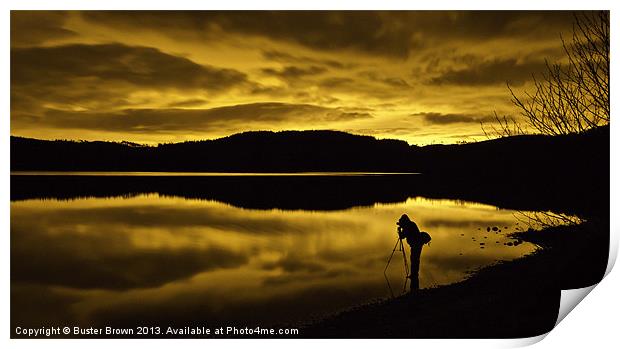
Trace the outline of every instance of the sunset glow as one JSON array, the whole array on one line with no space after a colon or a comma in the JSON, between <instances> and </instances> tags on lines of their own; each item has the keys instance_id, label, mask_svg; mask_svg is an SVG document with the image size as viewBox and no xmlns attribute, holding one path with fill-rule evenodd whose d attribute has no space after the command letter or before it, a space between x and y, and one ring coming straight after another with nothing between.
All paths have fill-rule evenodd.
<instances>
[{"instance_id":1,"label":"sunset glow","mask_svg":"<svg viewBox=\"0 0 620 349\"><path fill-rule=\"evenodd\" d=\"M519 116L511 104L506 81L520 91L526 88L532 74L545 71L545 59L556 61L563 58L560 33L570 34L573 17L570 12L260 12L122 12L104 12L12 11L11 19L11 135L48 139L123 140L141 143L153 143L215 138L249 130L293 130L328 129L405 140L411 144L450 143L485 139L479 122L489 121L494 112Z\"/></svg>"}]
</instances>

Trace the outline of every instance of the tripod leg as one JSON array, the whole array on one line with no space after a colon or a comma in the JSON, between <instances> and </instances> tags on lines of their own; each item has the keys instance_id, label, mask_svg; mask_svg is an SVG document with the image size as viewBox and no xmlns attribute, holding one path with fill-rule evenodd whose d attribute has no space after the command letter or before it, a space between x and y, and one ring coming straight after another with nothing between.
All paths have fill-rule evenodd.
<instances>
[{"instance_id":1,"label":"tripod leg","mask_svg":"<svg viewBox=\"0 0 620 349\"><path fill-rule=\"evenodd\" d=\"M405 273L405 279L403 287L403 293L406 293L407 283L409 279L410 273L405 249L401 239L401 248L403 256Z\"/></svg>"},{"instance_id":2,"label":"tripod leg","mask_svg":"<svg viewBox=\"0 0 620 349\"><path fill-rule=\"evenodd\" d=\"M409 270L408 260L406 256L406 252L404 247L403 245L402 251L404 263L405 273L405 274L408 278L410 275L410 268Z\"/></svg>"},{"instance_id":3,"label":"tripod leg","mask_svg":"<svg viewBox=\"0 0 620 349\"><path fill-rule=\"evenodd\" d=\"M397 241L390 256L388 260L385 268L384 269L384 274L385 274L388 268L392 258L399 244L400 240L397 240Z\"/></svg>"},{"instance_id":4,"label":"tripod leg","mask_svg":"<svg viewBox=\"0 0 620 349\"><path fill-rule=\"evenodd\" d=\"M384 270L384 276L386 280L392 298L394 298L394 294L390 283L388 278L386 272L388 268L392 258L397 248L400 241L399 239L398 239L387 262L386 266Z\"/></svg>"}]
</instances>

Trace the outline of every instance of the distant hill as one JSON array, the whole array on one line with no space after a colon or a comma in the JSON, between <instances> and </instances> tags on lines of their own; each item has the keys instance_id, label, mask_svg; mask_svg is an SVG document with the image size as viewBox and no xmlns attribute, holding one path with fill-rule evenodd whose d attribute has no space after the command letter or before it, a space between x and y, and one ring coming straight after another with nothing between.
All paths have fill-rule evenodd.
<instances>
[{"instance_id":1,"label":"distant hill","mask_svg":"<svg viewBox=\"0 0 620 349\"><path fill-rule=\"evenodd\" d=\"M196 141L171 144L162 144L152 147L138 147L134 144L105 142L47 141L17 137L11 137L11 170L108 171L199 171L222 172L295 172L318 171L410 171L412 167L408 159L413 148L403 141L393 140L380 140L367 136L358 136L336 131L292 131L272 132L262 131L260 132L246 132L214 140Z\"/></svg>"},{"instance_id":2,"label":"distant hill","mask_svg":"<svg viewBox=\"0 0 620 349\"><path fill-rule=\"evenodd\" d=\"M147 146L141 146L127 142L48 141L11 136L11 171L37 170L60 171L197 171L220 172L309 172L332 171L397 172L421 172L429 174L459 176L469 176L474 174L485 177L518 175L523 176L532 171L550 171L559 176L565 171L579 172L609 164L609 127L601 127L585 134L553 137L545 136L518 136L467 144L449 145L412 146L403 141L386 139L379 140L369 136L361 136L335 131L316 131L246 132L219 139Z\"/></svg>"},{"instance_id":3,"label":"distant hill","mask_svg":"<svg viewBox=\"0 0 620 349\"><path fill-rule=\"evenodd\" d=\"M466 176L471 173L486 177L538 177L542 174L560 178L577 178L582 174L591 173L591 175L600 178L609 172L610 139L609 126L596 128L581 134L575 134L556 136L528 135L508 137L474 143L453 145L433 145L420 148L415 158L421 172L438 174L443 173L449 173L453 175Z\"/></svg>"},{"instance_id":4,"label":"distant hill","mask_svg":"<svg viewBox=\"0 0 620 349\"><path fill-rule=\"evenodd\" d=\"M601 127L582 134L562 136L517 136L468 144L450 145L411 146L402 141L384 140L332 131L247 132L215 140L146 146L129 143L66 141L51 141L11 137L11 171L179 171L238 172L421 172L423 176L404 176L381 178L247 178L243 179L194 177L173 178L135 177L127 178L115 177L15 177L11 179L11 199L45 197L64 198L90 196L128 195L143 192L222 200L242 207L259 208L291 208L332 209L383 202L396 202L408 197L456 198L514 208L559 209L565 212L576 212L599 217L609 212L610 127Z\"/></svg>"}]
</instances>

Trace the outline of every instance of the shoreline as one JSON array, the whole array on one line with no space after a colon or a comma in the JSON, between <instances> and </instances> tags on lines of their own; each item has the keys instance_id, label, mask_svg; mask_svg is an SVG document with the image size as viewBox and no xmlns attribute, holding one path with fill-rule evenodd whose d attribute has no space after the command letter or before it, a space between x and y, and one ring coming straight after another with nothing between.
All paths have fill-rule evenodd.
<instances>
[{"instance_id":1,"label":"shoreline","mask_svg":"<svg viewBox=\"0 0 620 349\"><path fill-rule=\"evenodd\" d=\"M302 326L300 335L307 338L445 338L449 333L449 338L517 338L537 336L550 331L557 321L561 289L579 288L598 283L603 277L607 264L609 241L609 222L587 222L577 225L550 227L540 230L511 233L513 238L540 246L538 250L526 256L510 261L499 262L475 271L466 279L453 284L420 290L418 292L355 307Z\"/></svg>"}]
</instances>

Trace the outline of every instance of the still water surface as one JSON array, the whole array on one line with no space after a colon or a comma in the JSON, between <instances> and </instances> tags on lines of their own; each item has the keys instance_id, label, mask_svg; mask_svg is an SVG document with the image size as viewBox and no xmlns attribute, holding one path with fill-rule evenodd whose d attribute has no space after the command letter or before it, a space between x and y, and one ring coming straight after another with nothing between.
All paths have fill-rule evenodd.
<instances>
[{"instance_id":1,"label":"still water surface","mask_svg":"<svg viewBox=\"0 0 620 349\"><path fill-rule=\"evenodd\" d=\"M433 237L430 246L425 246L421 256L420 285L425 288L452 283L463 279L472 270L502 260L510 260L534 251L534 246L525 243L514 246L505 245L512 240L505 235L519 227L515 212L481 204L449 200L434 200L416 197L401 203L327 211L243 209L220 202L150 194L132 196L67 200L35 199L11 202L11 308L13 324L36 326L81 324L85 326L169 324L245 324L296 323L391 295L382 272L396 240L396 220L405 212ZM404 273L402 255L397 255L387 272L394 291L402 289ZM500 230L487 232L487 228L495 226Z\"/></svg>"},{"instance_id":2,"label":"still water surface","mask_svg":"<svg viewBox=\"0 0 620 349\"><path fill-rule=\"evenodd\" d=\"M140 177L150 176L155 177L298 177L321 176L334 177L345 176L377 176L414 175L420 173L412 173L400 172L396 173L388 172L279 172L275 173L263 172L259 173L245 172L151 172L122 171L12 171L10 175L25 176L93 176L99 177L103 176Z\"/></svg>"}]
</instances>

